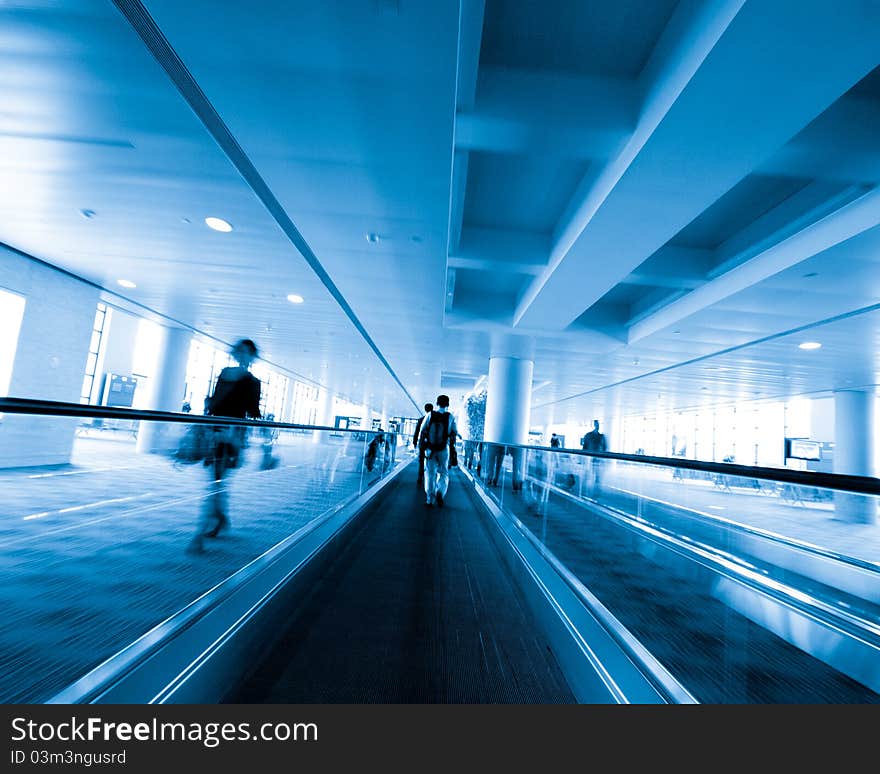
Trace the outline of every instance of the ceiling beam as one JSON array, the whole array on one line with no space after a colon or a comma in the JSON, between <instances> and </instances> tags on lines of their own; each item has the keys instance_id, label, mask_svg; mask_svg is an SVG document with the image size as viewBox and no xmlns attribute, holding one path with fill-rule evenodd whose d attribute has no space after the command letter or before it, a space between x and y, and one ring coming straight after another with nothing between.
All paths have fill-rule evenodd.
<instances>
[{"instance_id":1,"label":"ceiling beam","mask_svg":"<svg viewBox=\"0 0 880 774\"><path fill-rule=\"evenodd\" d=\"M564 328L581 313L573 313L571 300L554 314L550 300L564 270L568 267L566 281L576 281L570 259L564 267L564 261L596 213L615 188L742 7L745 0L723 0L701 3L696 0L685 0L676 9L644 70L644 99L639 119L629 140L619 153L598 170L590 170L576 193L554 235L555 240L548 267L523 294L514 313L514 325L540 326L555 330ZM602 293L590 293L588 306L581 306L581 312L603 295L614 283L607 286L603 283ZM630 271L640 264L640 260L629 267ZM615 244L611 243L606 246L613 249Z\"/></svg>"},{"instance_id":2,"label":"ceiling beam","mask_svg":"<svg viewBox=\"0 0 880 774\"><path fill-rule=\"evenodd\" d=\"M695 287L704 282L715 258L714 250L674 245L670 244L663 247L623 280L624 284L660 287L680 288Z\"/></svg>"},{"instance_id":3,"label":"ceiling beam","mask_svg":"<svg viewBox=\"0 0 880 774\"><path fill-rule=\"evenodd\" d=\"M622 284L656 288L681 289L693 289L705 283L705 276L700 274L669 273L648 271L648 272L637 271L627 277Z\"/></svg>"},{"instance_id":4,"label":"ceiling beam","mask_svg":"<svg viewBox=\"0 0 880 774\"><path fill-rule=\"evenodd\" d=\"M614 153L629 136L630 131L622 127L613 127L602 124L601 108L595 116L598 120L594 123L567 123L542 121L541 111L536 111L528 118L513 113L492 115L486 112L459 113L456 118L456 152L473 151L503 154L534 155L560 157L582 160L604 160Z\"/></svg>"},{"instance_id":5,"label":"ceiling beam","mask_svg":"<svg viewBox=\"0 0 880 774\"><path fill-rule=\"evenodd\" d=\"M451 181L448 244L447 250L451 252L457 250L460 242L463 222L467 180L469 155L467 152L453 151L453 165Z\"/></svg>"},{"instance_id":6,"label":"ceiling beam","mask_svg":"<svg viewBox=\"0 0 880 774\"><path fill-rule=\"evenodd\" d=\"M880 22L880 8L851 0L842 8L829 2L800 3L790 0L769 3L709 2L699 6L689 24L678 25L678 46L658 45L667 52L665 64L650 68L656 73L636 130L624 150L603 169L571 210L570 218L557 230L548 268L520 298L513 324L556 331L569 325L705 209L749 173L877 65L880 55L874 32Z\"/></svg>"},{"instance_id":7,"label":"ceiling beam","mask_svg":"<svg viewBox=\"0 0 880 774\"><path fill-rule=\"evenodd\" d=\"M880 126L880 100L849 94L842 97L814 121L762 164L760 168L761 173L847 182L880 182L880 144L877 140L877 133Z\"/></svg>"},{"instance_id":8,"label":"ceiling beam","mask_svg":"<svg viewBox=\"0 0 880 774\"><path fill-rule=\"evenodd\" d=\"M644 295L631 305L629 310L630 318L624 325L628 327L635 321L641 320L681 297L693 288L702 286L706 282L704 280L689 287L683 284L676 287L667 286L655 288ZM627 329L626 339L629 344L629 333Z\"/></svg>"},{"instance_id":9,"label":"ceiling beam","mask_svg":"<svg viewBox=\"0 0 880 774\"><path fill-rule=\"evenodd\" d=\"M456 149L461 150L516 154L554 155L582 159L604 159L621 147L635 127L638 105L638 87L635 81L496 67L485 67L480 70L477 97L471 110L459 110L456 119Z\"/></svg>"},{"instance_id":10,"label":"ceiling beam","mask_svg":"<svg viewBox=\"0 0 880 774\"><path fill-rule=\"evenodd\" d=\"M485 0L461 0L460 4L456 91L456 110L471 110L475 100L479 67Z\"/></svg>"},{"instance_id":11,"label":"ceiling beam","mask_svg":"<svg viewBox=\"0 0 880 774\"><path fill-rule=\"evenodd\" d=\"M759 217L738 233L733 235L713 251L712 265L706 276L707 280L721 276L740 263L825 217L831 215L867 192L867 187L856 185L843 186L838 182L814 181Z\"/></svg>"},{"instance_id":12,"label":"ceiling beam","mask_svg":"<svg viewBox=\"0 0 880 774\"><path fill-rule=\"evenodd\" d=\"M625 323L630 330L627 339L630 343L635 343L635 337L650 329L649 319L663 319L662 310L680 299L689 291L702 286L808 226L831 214L863 195L867 189L862 186L842 186L838 183L816 181L790 196L713 250L705 250L668 245L663 248L625 280L626 284L643 284L665 289L650 294L632 305L630 319Z\"/></svg>"},{"instance_id":13,"label":"ceiling beam","mask_svg":"<svg viewBox=\"0 0 880 774\"><path fill-rule=\"evenodd\" d=\"M482 35L484 8L484 0L462 0L459 9L459 26L456 83L456 111L470 111L473 107L476 93ZM467 152L454 151L453 155L450 184L450 201L447 240L447 251L457 250L462 227L467 178L468 160ZM453 146L455 146L458 127L455 121L453 135Z\"/></svg>"},{"instance_id":14,"label":"ceiling beam","mask_svg":"<svg viewBox=\"0 0 880 774\"><path fill-rule=\"evenodd\" d=\"M788 235L716 278L631 325L628 332L628 343L633 344L745 289L880 224L880 189L873 189L857 199L841 207L835 212L807 225L794 234Z\"/></svg>"},{"instance_id":15,"label":"ceiling beam","mask_svg":"<svg viewBox=\"0 0 880 774\"><path fill-rule=\"evenodd\" d=\"M448 257L448 267L462 268L496 272L526 273L536 275L545 267L549 250L549 243L547 234L469 227L463 230L458 251Z\"/></svg>"}]
</instances>

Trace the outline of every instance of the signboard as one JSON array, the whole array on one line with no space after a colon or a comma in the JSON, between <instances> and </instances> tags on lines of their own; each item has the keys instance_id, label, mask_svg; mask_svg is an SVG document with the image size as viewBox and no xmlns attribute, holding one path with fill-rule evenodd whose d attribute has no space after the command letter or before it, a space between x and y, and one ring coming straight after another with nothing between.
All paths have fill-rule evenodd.
<instances>
[{"instance_id":1,"label":"signboard","mask_svg":"<svg viewBox=\"0 0 880 774\"><path fill-rule=\"evenodd\" d=\"M103 402L104 405L118 407L132 407L134 394L137 384L137 379L132 376L126 376L112 373L108 373L105 380Z\"/></svg>"},{"instance_id":2,"label":"signboard","mask_svg":"<svg viewBox=\"0 0 880 774\"><path fill-rule=\"evenodd\" d=\"M822 459L820 442L798 438L785 438L785 455L786 459L797 459L811 461L819 461Z\"/></svg>"}]
</instances>

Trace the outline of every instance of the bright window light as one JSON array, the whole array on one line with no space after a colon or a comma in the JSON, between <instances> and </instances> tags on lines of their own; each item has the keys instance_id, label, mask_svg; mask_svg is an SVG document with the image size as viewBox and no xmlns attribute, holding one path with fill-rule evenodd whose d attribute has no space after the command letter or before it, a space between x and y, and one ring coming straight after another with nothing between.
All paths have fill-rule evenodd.
<instances>
[{"instance_id":1,"label":"bright window light","mask_svg":"<svg viewBox=\"0 0 880 774\"><path fill-rule=\"evenodd\" d=\"M234 229L228 222L220 218L210 216L205 218L205 223L214 230L222 232L230 232Z\"/></svg>"},{"instance_id":2,"label":"bright window light","mask_svg":"<svg viewBox=\"0 0 880 774\"><path fill-rule=\"evenodd\" d=\"M152 401L153 379L159 372L159 361L164 342L162 326L152 321L145 319L140 319L137 324L137 328L134 346L132 352L132 373L138 380L132 407L139 409L148 409Z\"/></svg>"},{"instance_id":3,"label":"bright window light","mask_svg":"<svg viewBox=\"0 0 880 774\"><path fill-rule=\"evenodd\" d=\"M300 304L304 301L303 297L297 294L291 294L287 296L287 300L292 303L296 304Z\"/></svg>"},{"instance_id":4,"label":"bright window light","mask_svg":"<svg viewBox=\"0 0 880 774\"><path fill-rule=\"evenodd\" d=\"M6 396L10 385L20 331L25 305L25 297L0 289L0 396Z\"/></svg>"},{"instance_id":5,"label":"bright window light","mask_svg":"<svg viewBox=\"0 0 880 774\"><path fill-rule=\"evenodd\" d=\"M807 342L803 342L798 345L800 349L807 350L815 350L821 348L822 344L818 342L809 341Z\"/></svg>"},{"instance_id":6,"label":"bright window light","mask_svg":"<svg viewBox=\"0 0 880 774\"><path fill-rule=\"evenodd\" d=\"M116 283L125 288L135 288L136 284L130 280L124 279L118 279Z\"/></svg>"}]
</instances>

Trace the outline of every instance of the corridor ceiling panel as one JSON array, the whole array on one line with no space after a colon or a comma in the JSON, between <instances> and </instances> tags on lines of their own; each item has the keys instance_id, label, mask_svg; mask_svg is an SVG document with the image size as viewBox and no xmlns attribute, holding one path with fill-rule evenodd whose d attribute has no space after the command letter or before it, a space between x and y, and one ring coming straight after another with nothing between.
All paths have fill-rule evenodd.
<instances>
[{"instance_id":1,"label":"corridor ceiling panel","mask_svg":"<svg viewBox=\"0 0 880 774\"><path fill-rule=\"evenodd\" d=\"M103 287L112 302L224 342L250 335L273 366L391 416L413 416L443 388L458 400L484 376L498 341L515 341L534 355L533 424L719 402L875 387L880 291L880 45L880 4L856 0L692 3L669 0L448 0L357 0L321 3L209 0L19 0L0 4L0 242ZM220 234L204 225L206 216L223 217L234 229ZM822 349L807 353L796 346L805 335L822 341ZM124 292L115 282L124 276L138 285Z\"/></svg>"}]
</instances>

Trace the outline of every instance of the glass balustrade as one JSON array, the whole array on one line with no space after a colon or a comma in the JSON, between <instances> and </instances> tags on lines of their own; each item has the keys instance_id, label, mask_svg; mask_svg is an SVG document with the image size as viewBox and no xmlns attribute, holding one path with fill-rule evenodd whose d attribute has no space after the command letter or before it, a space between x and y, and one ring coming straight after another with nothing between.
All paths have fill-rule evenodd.
<instances>
[{"instance_id":1,"label":"glass balustrade","mask_svg":"<svg viewBox=\"0 0 880 774\"><path fill-rule=\"evenodd\" d=\"M740 466L711 465L706 469L630 459L532 447L481 444L472 455L468 472L505 513L515 518L596 606L625 627L702 703L880 702L880 533L876 494L809 484L810 476L800 476L797 482L750 474ZM823 484L834 483L835 476L819 477Z\"/></svg>"},{"instance_id":2,"label":"glass balustrade","mask_svg":"<svg viewBox=\"0 0 880 774\"><path fill-rule=\"evenodd\" d=\"M252 422L240 427L120 418L16 414L5 411L0 420L0 676L0 697L5 703L41 702L200 596L292 534L361 495L397 467L397 434L274 426ZM181 462L182 440L197 427L205 428L211 449L236 440L239 454L222 454L225 463L219 471L214 459ZM214 530L220 509L228 520L215 537L201 537L199 550L193 550L194 537Z\"/></svg>"}]
</instances>

